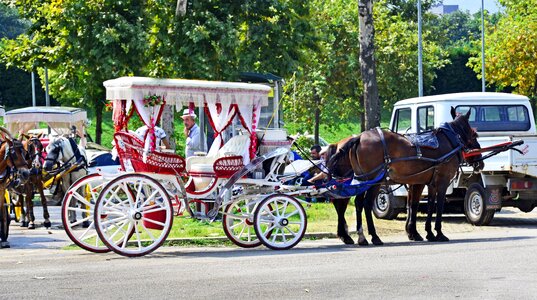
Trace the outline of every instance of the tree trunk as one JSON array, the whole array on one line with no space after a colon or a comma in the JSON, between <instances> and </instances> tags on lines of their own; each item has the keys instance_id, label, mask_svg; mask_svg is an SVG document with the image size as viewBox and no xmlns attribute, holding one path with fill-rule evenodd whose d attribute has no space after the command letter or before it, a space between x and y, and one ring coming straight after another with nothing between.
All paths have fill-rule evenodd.
<instances>
[{"instance_id":1,"label":"tree trunk","mask_svg":"<svg viewBox=\"0 0 537 300\"><path fill-rule=\"evenodd\" d=\"M315 115L314 134L314 142L317 146L319 143L319 137L320 117L320 99L318 95L316 89L314 92L314 101L316 106L315 109Z\"/></svg>"},{"instance_id":2,"label":"tree trunk","mask_svg":"<svg viewBox=\"0 0 537 300\"><path fill-rule=\"evenodd\" d=\"M104 108L101 101L98 101L96 104L96 126L95 139L95 143L100 144L101 144L102 129L103 113Z\"/></svg>"},{"instance_id":3,"label":"tree trunk","mask_svg":"<svg viewBox=\"0 0 537 300\"><path fill-rule=\"evenodd\" d=\"M161 126L162 128L165 132L168 137L169 142L172 149L176 149L176 141L174 133L174 121L173 123L174 115L174 106L170 105L165 105L163 111L161 119Z\"/></svg>"},{"instance_id":4,"label":"tree trunk","mask_svg":"<svg viewBox=\"0 0 537 300\"><path fill-rule=\"evenodd\" d=\"M360 39L360 64L362 80L364 85L364 99L365 121L366 129L370 129L375 127L380 126L380 102L378 94L378 89L376 77L376 69L374 55L374 35L373 12L373 0L359 0Z\"/></svg>"},{"instance_id":5,"label":"tree trunk","mask_svg":"<svg viewBox=\"0 0 537 300\"><path fill-rule=\"evenodd\" d=\"M361 132L365 131L366 129L365 118L365 114L363 110L359 112L360 122L360 126ZM364 96L363 94L359 96L360 102L360 107L365 107L364 100Z\"/></svg>"}]
</instances>

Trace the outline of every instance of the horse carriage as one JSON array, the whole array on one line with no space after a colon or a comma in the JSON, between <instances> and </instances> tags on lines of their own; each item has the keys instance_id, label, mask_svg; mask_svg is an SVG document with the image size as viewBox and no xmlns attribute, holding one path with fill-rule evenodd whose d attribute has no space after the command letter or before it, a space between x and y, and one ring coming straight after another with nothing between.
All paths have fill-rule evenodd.
<instances>
[{"instance_id":1,"label":"horse carriage","mask_svg":"<svg viewBox=\"0 0 537 300\"><path fill-rule=\"evenodd\" d=\"M11 110L5 113L4 122L9 132L19 134L19 139L25 143L28 154L32 182L26 186L21 186L10 189L13 194L11 198L12 213L16 221L20 221L23 227L35 228L33 212L33 198L35 191L40 194L45 219L44 226L50 227L49 215L47 206L48 202L59 202L73 181L85 175L86 156L84 147L79 147L73 140L66 137L74 135L74 131L83 132L87 118L85 110L71 107L45 107L37 106ZM56 159L55 152L64 154L65 162L60 166ZM80 153L76 159L70 159L70 153ZM42 170L45 165L47 170ZM14 196L19 196L17 201ZM63 147L63 143L69 146Z\"/></svg>"},{"instance_id":2,"label":"horse carriage","mask_svg":"<svg viewBox=\"0 0 537 300\"><path fill-rule=\"evenodd\" d=\"M247 248L262 245L275 250L291 249L303 238L307 225L307 217L303 206L306 202L296 197L305 196L328 195L332 198L348 198L358 194L361 200L371 187L372 194L378 193L379 183L385 181L387 177L422 188L433 183L439 188L452 179L452 174L440 177L442 168L448 168L451 174L462 161L461 151L478 146L475 141L476 134L469 125L467 115L458 117L441 132L440 137L445 146L436 150L423 149L416 155L416 146L404 138L379 129L342 141L338 147L331 145L335 160L330 168L341 176L356 175L342 182L334 181L322 186L307 186L285 185L311 166L302 162L289 163L287 159L291 143L285 130L276 128L258 129L260 108L266 104L270 88L260 84L132 77L123 77L104 82L107 98L112 104L115 129L114 140L122 169L119 175L96 173L82 178L73 184L65 196L62 207L62 222L67 233L74 243L87 250L95 252L113 251L123 256L142 256L152 252L164 243L172 227L174 217L187 213L193 217L214 220L220 213L225 234L236 245ZM185 106L191 112L197 107L207 115L209 123L215 133L215 140L207 153L185 158L175 154L157 151L153 129L159 121L165 104L173 106L180 112ZM129 131L128 122L135 111L149 130L144 140ZM409 236L419 240L415 227L415 199L409 199L411 210ZM382 243L374 232L370 209L366 213L369 229L375 243ZM346 243L350 243L345 223L338 224L338 234ZM437 228L439 238L445 238L440 230L441 211L437 211ZM367 169L352 169L356 163L367 165ZM374 160L367 161L367 153L374 153ZM357 215L360 219L358 230L361 234L361 209ZM437 196L431 198L443 201L440 189ZM394 149L406 149L402 157ZM375 150L384 149L383 154ZM363 145L372 149L362 149Z\"/></svg>"},{"instance_id":3,"label":"horse carriage","mask_svg":"<svg viewBox=\"0 0 537 300\"><path fill-rule=\"evenodd\" d=\"M258 128L261 107L268 104L269 87L260 84L132 77L123 77L105 82L107 97L113 106L113 119L115 127L114 142L122 167L121 175L95 174L82 178L71 186L63 201L62 218L66 231L75 244L89 251L104 252L111 250L124 256L140 256L152 252L164 242L172 227L173 217L187 213L196 218L215 219L220 212L225 233L231 241L242 247L254 247L263 244L272 249L290 249L301 240L306 230L307 222L302 200L279 192L283 179L291 176L284 172L291 143L284 129ZM215 133L212 145L208 152L187 158L170 153L157 151L152 129L159 121L164 105L174 106L177 110L201 108ZM129 119L135 111L150 131L144 141L128 130ZM77 213L83 215L82 220L72 217ZM304 171L298 170L295 177Z\"/></svg>"}]
</instances>

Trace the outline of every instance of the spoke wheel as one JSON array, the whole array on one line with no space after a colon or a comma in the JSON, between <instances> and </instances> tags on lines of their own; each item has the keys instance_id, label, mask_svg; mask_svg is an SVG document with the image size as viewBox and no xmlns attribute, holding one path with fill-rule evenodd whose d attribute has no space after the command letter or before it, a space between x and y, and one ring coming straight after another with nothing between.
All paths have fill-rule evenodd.
<instances>
[{"instance_id":1,"label":"spoke wheel","mask_svg":"<svg viewBox=\"0 0 537 300\"><path fill-rule=\"evenodd\" d=\"M63 226L70 239L78 246L88 251L99 253L110 252L109 248L101 241L96 231L93 213L98 196L106 182L103 177L98 174L91 174L81 178L74 183L65 194L62 204L61 213Z\"/></svg>"},{"instance_id":2,"label":"spoke wheel","mask_svg":"<svg viewBox=\"0 0 537 300\"><path fill-rule=\"evenodd\" d=\"M250 248L259 246L263 243L258 239L253 226L254 213L256 205L259 202L239 199L239 200L229 204L225 207L222 219L223 228L226 235L232 242L241 247L246 248Z\"/></svg>"},{"instance_id":3,"label":"spoke wheel","mask_svg":"<svg viewBox=\"0 0 537 300\"><path fill-rule=\"evenodd\" d=\"M307 227L307 218L303 207L299 201L291 196L276 194L267 197L259 204L254 214L254 226L256 234L259 240L267 247L274 250L285 250L293 247L300 242L304 235Z\"/></svg>"},{"instance_id":4,"label":"spoke wheel","mask_svg":"<svg viewBox=\"0 0 537 300\"><path fill-rule=\"evenodd\" d=\"M121 255L131 257L147 255L162 245L170 232L173 220L173 207L166 191L159 182L144 174L124 174L114 179L103 188L96 202L94 219L98 235L108 248Z\"/></svg>"}]
</instances>

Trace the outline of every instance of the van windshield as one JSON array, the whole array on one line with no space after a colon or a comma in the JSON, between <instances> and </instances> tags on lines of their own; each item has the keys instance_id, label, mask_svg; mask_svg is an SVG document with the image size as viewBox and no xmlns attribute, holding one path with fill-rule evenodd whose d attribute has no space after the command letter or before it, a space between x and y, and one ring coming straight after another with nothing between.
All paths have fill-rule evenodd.
<instances>
[{"instance_id":1,"label":"van windshield","mask_svg":"<svg viewBox=\"0 0 537 300\"><path fill-rule=\"evenodd\" d=\"M471 110L470 120L470 125L478 130L478 132L499 131L525 131L529 130L531 125L529 118L529 114L526 107L522 105L473 105L457 106L455 112L463 114Z\"/></svg>"}]
</instances>

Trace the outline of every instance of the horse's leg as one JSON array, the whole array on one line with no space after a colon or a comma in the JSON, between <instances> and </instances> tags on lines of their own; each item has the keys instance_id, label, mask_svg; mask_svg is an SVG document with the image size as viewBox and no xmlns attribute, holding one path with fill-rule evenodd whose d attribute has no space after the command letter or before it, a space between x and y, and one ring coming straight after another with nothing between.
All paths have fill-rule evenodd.
<instances>
[{"instance_id":1,"label":"horse's leg","mask_svg":"<svg viewBox=\"0 0 537 300\"><path fill-rule=\"evenodd\" d=\"M447 186L440 186L437 192L437 206L435 224L435 229L437 233L436 238L437 241L441 242L445 242L449 241L449 237L448 239L442 232L442 216L444 209L445 200L447 188Z\"/></svg>"},{"instance_id":2,"label":"horse's leg","mask_svg":"<svg viewBox=\"0 0 537 300\"><path fill-rule=\"evenodd\" d=\"M6 211L5 206L5 189L0 189L0 210L2 217L0 220L0 248L9 248L10 246L8 241L7 241L9 233L9 215Z\"/></svg>"},{"instance_id":3,"label":"horse's leg","mask_svg":"<svg viewBox=\"0 0 537 300\"><path fill-rule=\"evenodd\" d=\"M432 227L431 225L432 219L432 215L434 211L434 209L436 198L436 187L433 185L429 185L428 188L428 204L427 217L425 227L426 233L427 231L426 239L429 241L436 241L436 237L432 231Z\"/></svg>"},{"instance_id":4,"label":"horse's leg","mask_svg":"<svg viewBox=\"0 0 537 300\"><path fill-rule=\"evenodd\" d=\"M364 246L368 245L369 243L366 238L363 232L364 232L363 228L362 219L362 213L364 206L365 198L365 194L363 193L361 194L356 196L355 199L355 207L357 223L358 243L359 245Z\"/></svg>"},{"instance_id":5,"label":"horse's leg","mask_svg":"<svg viewBox=\"0 0 537 300\"><path fill-rule=\"evenodd\" d=\"M41 203L43 208L43 213L44 221L43 225L47 228L51 227L50 215L48 209L47 201L45 195L44 195L42 179L38 177L36 181L37 188L41 199Z\"/></svg>"},{"instance_id":6,"label":"horse's leg","mask_svg":"<svg viewBox=\"0 0 537 300\"><path fill-rule=\"evenodd\" d=\"M337 236L346 244L354 244L354 240L353 240L348 233L348 229L347 224L345 218L345 214L350 198L346 198L344 199L333 199L332 202L336 210L338 217L338 221Z\"/></svg>"},{"instance_id":7,"label":"horse's leg","mask_svg":"<svg viewBox=\"0 0 537 300\"><path fill-rule=\"evenodd\" d=\"M23 227L28 227L29 221L29 214L28 212L29 206L26 202L26 198L22 194L18 196L20 205L21 205L21 222L20 226Z\"/></svg>"},{"instance_id":8,"label":"horse's leg","mask_svg":"<svg viewBox=\"0 0 537 300\"><path fill-rule=\"evenodd\" d=\"M424 188L424 185L411 185L408 192L407 205L407 213L406 230L409 240L419 241L423 241L423 239L417 231L416 227L417 215L417 209L419 204L419 200L422 192Z\"/></svg>"},{"instance_id":9,"label":"horse's leg","mask_svg":"<svg viewBox=\"0 0 537 300\"><path fill-rule=\"evenodd\" d=\"M372 214L372 210L373 204L380 190L380 185L375 185L370 188L365 194L365 198L364 205L365 210L364 211L368 228L368 232L372 239L372 243L375 245L383 245L382 241L377 234L376 231Z\"/></svg>"},{"instance_id":10,"label":"horse's leg","mask_svg":"<svg viewBox=\"0 0 537 300\"><path fill-rule=\"evenodd\" d=\"M33 199L34 193L29 189L32 189L32 187L28 185L29 188L27 188L25 193L26 197L27 208L28 222L28 229L35 229L35 218L33 204Z\"/></svg>"}]
</instances>

